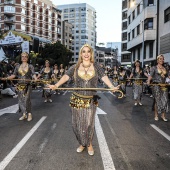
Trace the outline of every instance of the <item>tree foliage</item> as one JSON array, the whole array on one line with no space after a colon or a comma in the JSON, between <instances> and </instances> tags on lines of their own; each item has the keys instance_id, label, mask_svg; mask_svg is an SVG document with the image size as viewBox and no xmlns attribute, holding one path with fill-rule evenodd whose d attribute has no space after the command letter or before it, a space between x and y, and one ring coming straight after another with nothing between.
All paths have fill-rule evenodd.
<instances>
[{"instance_id":1,"label":"tree foliage","mask_svg":"<svg viewBox=\"0 0 170 170\"><path fill-rule=\"evenodd\" d=\"M56 64L58 65L63 64L64 66L68 66L70 61L73 54L70 50L69 50L63 45L59 42L57 42L53 44L46 44L41 53L39 57L37 58L41 59L40 58L44 60L45 62L45 60L49 60L51 64L52 65Z\"/></svg>"}]
</instances>

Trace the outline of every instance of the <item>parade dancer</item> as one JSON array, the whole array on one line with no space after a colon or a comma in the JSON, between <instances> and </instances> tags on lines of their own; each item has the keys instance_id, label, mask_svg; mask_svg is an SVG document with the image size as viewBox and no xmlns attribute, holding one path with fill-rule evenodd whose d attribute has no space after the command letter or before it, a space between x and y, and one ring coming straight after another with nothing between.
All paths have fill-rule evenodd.
<instances>
[{"instance_id":1,"label":"parade dancer","mask_svg":"<svg viewBox=\"0 0 170 170\"><path fill-rule=\"evenodd\" d=\"M158 115L161 115L162 120L166 122L168 121L165 116L165 113L168 112L168 90L165 83L167 74L167 71L163 65L164 63L164 57L161 53L157 58L157 65L152 67L150 73L150 75L148 79L148 85L149 85L152 78L153 84L152 82L153 86L152 87L154 100L155 102L154 108L155 116L154 118L157 122L159 119Z\"/></svg>"},{"instance_id":2,"label":"parade dancer","mask_svg":"<svg viewBox=\"0 0 170 170\"><path fill-rule=\"evenodd\" d=\"M56 65L55 63L53 72L52 77L55 81L56 82L58 82L61 77L59 77L59 71L57 63ZM53 93L56 94L56 91ZM59 91L58 94L60 94Z\"/></svg>"},{"instance_id":3,"label":"parade dancer","mask_svg":"<svg viewBox=\"0 0 170 170\"><path fill-rule=\"evenodd\" d=\"M133 90L134 100L135 100L135 104L134 104L135 106L139 104L140 106L142 105L141 101L143 90L143 85L142 87L143 81L142 79L144 74L143 71L143 70L140 65L140 61L138 60L136 60L134 64L134 68L133 68L130 76L130 80L133 77L134 78L133 83L133 87L132 85Z\"/></svg>"},{"instance_id":4,"label":"parade dancer","mask_svg":"<svg viewBox=\"0 0 170 170\"><path fill-rule=\"evenodd\" d=\"M116 86L118 85L118 71L117 66L114 66L113 69L112 73L113 77L113 85Z\"/></svg>"},{"instance_id":5,"label":"parade dancer","mask_svg":"<svg viewBox=\"0 0 170 170\"><path fill-rule=\"evenodd\" d=\"M16 65L14 72L12 75L2 80L11 80L15 78L16 76L18 79L18 83L16 87L18 92L18 95L19 107L21 110L23 114L22 117L19 118L19 120L22 120L27 119L27 121L31 121L32 120L31 103L30 97L31 93L31 84L30 84L32 77L36 80L37 80L36 75L34 71L34 67L30 64L28 64L28 60L29 58L28 53L24 52L21 55L21 64Z\"/></svg>"},{"instance_id":6,"label":"parade dancer","mask_svg":"<svg viewBox=\"0 0 170 170\"><path fill-rule=\"evenodd\" d=\"M118 75L118 84L120 85L120 89L123 93L125 98L126 96L126 91L127 79L127 75L125 69L121 67L119 70Z\"/></svg>"},{"instance_id":7,"label":"parade dancer","mask_svg":"<svg viewBox=\"0 0 170 170\"><path fill-rule=\"evenodd\" d=\"M98 96L96 96L96 91L80 90L75 91L71 97L70 104L72 111L72 124L73 130L80 145L77 149L77 152L82 152L87 146L88 154L90 155L94 155L94 151L92 145L92 141L94 133L94 124L96 109L98 102L97 103ZM54 85L49 85L49 88L53 89L53 90L57 88L70 79L68 78L74 77L74 81L75 81L74 87L83 88L97 87L98 78L101 78L107 86L114 90L111 91L119 90L117 89L120 87L114 87L108 78L104 73L103 69L96 63L94 63L94 53L92 48L87 44L84 44L80 50L77 64L70 67L70 68L64 76Z\"/></svg>"},{"instance_id":8,"label":"parade dancer","mask_svg":"<svg viewBox=\"0 0 170 170\"><path fill-rule=\"evenodd\" d=\"M50 64L48 60L46 60L45 63L45 68L43 68L40 72L40 73L37 78L38 78L42 77L44 82L44 86L43 84L44 87L48 86L46 85L51 83L52 73L52 69L50 68ZM47 101L52 102L51 95L52 97L52 93L50 89L43 89L43 92L42 97L46 98L45 99L44 102L46 103Z\"/></svg>"}]
</instances>

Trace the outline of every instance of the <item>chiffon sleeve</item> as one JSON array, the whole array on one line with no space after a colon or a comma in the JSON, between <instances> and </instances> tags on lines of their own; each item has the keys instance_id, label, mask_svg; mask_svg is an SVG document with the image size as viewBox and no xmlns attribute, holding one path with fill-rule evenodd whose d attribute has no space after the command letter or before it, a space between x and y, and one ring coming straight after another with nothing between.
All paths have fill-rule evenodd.
<instances>
[{"instance_id":1,"label":"chiffon sleeve","mask_svg":"<svg viewBox=\"0 0 170 170\"><path fill-rule=\"evenodd\" d=\"M154 65L152 68L151 66L150 75L152 77L154 77L156 67Z\"/></svg>"},{"instance_id":2,"label":"chiffon sleeve","mask_svg":"<svg viewBox=\"0 0 170 170\"><path fill-rule=\"evenodd\" d=\"M20 65L16 65L15 70L14 68L13 76L14 74L17 78L18 74L18 70Z\"/></svg>"},{"instance_id":3,"label":"chiffon sleeve","mask_svg":"<svg viewBox=\"0 0 170 170\"><path fill-rule=\"evenodd\" d=\"M98 75L98 76L100 79L105 76L106 76L106 75L103 68L98 64L96 62L94 65L97 71Z\"/></svg>"},{"instance_id":4,"label":"chiffon sleeve","mask_svg":"<svg viewBox=\"0 0 170 170\"><path fill-rule=\"evenodd\" d=\"M35 75L35 71L33 65L28 66L30 67L30 69L32 76Z\"/></svg>"},{"instance_id":5,"label":"chiffon sleeve","mask_svg":"<svg viewBox=\"0 0 170 170\"><path fill-rule=\"evenodd\" d=\"M73 77L75 69L76 64L75 66L75 64L71 66L65 74L66 76L67 74L70 78Z\"/></svg>"}]
</instances>

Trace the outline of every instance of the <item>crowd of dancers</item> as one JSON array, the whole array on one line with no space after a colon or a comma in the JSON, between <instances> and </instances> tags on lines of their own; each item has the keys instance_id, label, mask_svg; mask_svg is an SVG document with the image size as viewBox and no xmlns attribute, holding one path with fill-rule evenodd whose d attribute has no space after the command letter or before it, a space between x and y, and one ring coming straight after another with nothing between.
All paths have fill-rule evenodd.
<instances>
[{"instance_id":1,"label":"crowd of dancers","mask_svg":"<svg viewBox=\"0 0 170 170\"><path fill-rule=\"evenodd\" d=\"M148 93L153 96L153 106L155 114L154 118L157 122L160 118L167 123L166 113L168 112L168 86L170 81L169 71L164 66L164 56L162 55L157 56L157 64L149 69L150 68L142 68L139 60L135 61L133 69L130 71L122 67L118 67L114 66L113 69L104 68L103 65L94 62L93 49L86 43L80 50L79 58L77 63L69 68L64 68L62 63L59 67L55 64L53 68L50 66L50 62L46 59L45 66L36 74L33 66L29 62L29 56L25 51L21 55L21 63L15 65L14 71L9 75L1 76L1 81L5 82L10 81L15 81L16 91L17 91L19 107L23 115L18 119L21 120L27 119L27 121L32 121L31 99L30 97L32 85L37 83L43 84L43 90L42 95L44 98L44 102L52 102L51 96L57 89L71 79L73 79L75 88L98 88L98 81L103 82L113 92L120 90L123 92L123 96L126 97L126 88L127 84L132 85L133 90L134 104L136 106L142 106L142 95L144 89L148 89ZM72 118L73 130L80 145L77 149L77 152L82 152L87 146L89 155L94 155L94 151L92 145L92 140L94 132L94 117L98 104L97 100L99 98L94 90L75 90L70 99L70 105L72 109Z\"/></svg>"}]
</instances>

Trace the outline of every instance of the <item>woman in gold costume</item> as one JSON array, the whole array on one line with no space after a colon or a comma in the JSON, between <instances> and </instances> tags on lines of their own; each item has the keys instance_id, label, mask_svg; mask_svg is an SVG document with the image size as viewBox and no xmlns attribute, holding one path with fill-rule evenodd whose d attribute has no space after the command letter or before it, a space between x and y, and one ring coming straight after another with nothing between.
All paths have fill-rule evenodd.
<instances>
[{"instance_id":1,"label":"woman in gold costume","mask_svg":"<svg viewBox=\"0 0 170 170\"><path fill-rule=\"evenodd\" d=\"M96 91L84 90L75 90L71 97L70 104L72 111L72 124L73 130L80 145L77 149L77 152L82 152L87 146L88 154L90 155L94 155L94 149L93 151L92 141L94 133L94 123L95 117L96 107L98 103L97 101L98 97L96 94ZM112 89L112 91L118 90L119 87L114 87L108 78L104 73L103 69L98 64L94 62L94 56L93 49L87 44L86 44L81 47L77 64L71 66L65 75L54 85L49 85L49 88L54 89L58 88L60 86L70 79L68 78L74 77L74 87L79 88L97 88L98 78L101 78L108 87Z\"/></svg>"},{"instance_id":2,"label":"woman in gold costume","mask_svg":"<svg viewBox=\"0 0 170 170\"><path fill-rule=\"evenodd\" d=\"M37 80L36 75L34 71L34 67L30 64L28 64L28 60L29 58L28 53L24 52L21 55L21 64L16 65L14 72L12 75L4 79L9 80L11 80L15 78L16 77L18 78L18 82L17 87L18 95L19 107L21 110L23 114L22 117L19 118L19 120L22 120L27 119L27 121L31 121L32 120L31 107L31 102L30 98L31 92L31 80L33 77L36 81Z\"/></svg>"},{"instance_id":3,"label":"woman in gold costume","mask_svg":"<svg viewBox=\"0 0 170 170\"><path fill-rule=\"evenodd\" d=\"M161 115L162 120L166 122L168 121L165 116L165 113L168 112L168 90L165 84L166 79L167 75L167 71L163 65L164 63L164 57L161 53L157 58L157 65L152 67L150 73L150 75L148 79L148 85L149 85L152 78L153 83L153 88L152 86L153 91L153 95L155 103L154 107L155 117L154 116L155 121L158 121L159 119L158 115Z\"/></svg>"}]
</instances>

